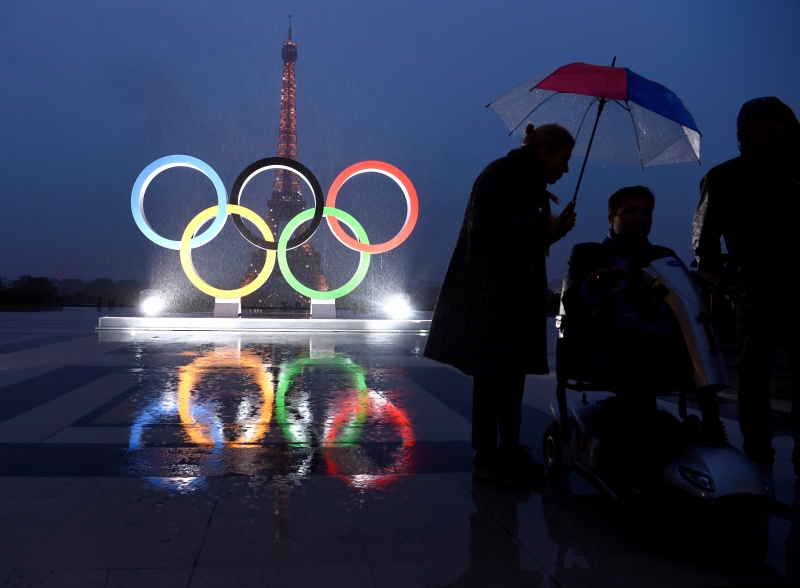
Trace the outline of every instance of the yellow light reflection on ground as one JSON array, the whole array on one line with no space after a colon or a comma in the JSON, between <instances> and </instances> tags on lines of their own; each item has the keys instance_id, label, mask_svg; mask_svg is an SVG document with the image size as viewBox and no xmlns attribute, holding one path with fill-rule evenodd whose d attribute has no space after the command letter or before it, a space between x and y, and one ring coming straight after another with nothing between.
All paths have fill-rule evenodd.
<instances>
[{"instance_id":1,"label":"yellow light reflection on ground","mask_svg":"<svg viewBox=\"0 0 800 588\"><path fill-rule=\"evenodd\" d=\"M274 390L272 376L261 358L251 350L239 350L234 347L217 347L198 356L189 364L179 368L178 397L178 410L181 423L191 442L205 446L219 445L220 441L226 446L234 446L259 442L269 430L272 417L274 400ZM221 423L212 421L216 420L204 410L197 410L195 393L199 384L208 376L226 370L234 369L250 376L257 384L261 394L260 407L256 418L237 423L241 430L233 440L225 440Z\"/></svg>"}]
</instances>

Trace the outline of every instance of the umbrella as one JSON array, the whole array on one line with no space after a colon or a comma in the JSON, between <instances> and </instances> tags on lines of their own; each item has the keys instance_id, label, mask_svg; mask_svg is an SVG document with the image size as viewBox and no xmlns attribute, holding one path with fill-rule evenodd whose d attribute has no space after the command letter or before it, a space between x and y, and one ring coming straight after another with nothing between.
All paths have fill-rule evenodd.
<instances>
[{"instance_id":1,"label":"umbrella","mask_svg":"<svg viewBox=\"0 0 800 588\"><path fill-rule=\"evenodd\" d=\"M701 133L687 107L673 91L626 68L614 68L615 57L611 67L579 63L565 65L544 76L527 80L488 105L494 108L513 134L527 121L539 124L557 122L568 128L576 139L574 153L585 156L573 199L575 202L590 150L593 157L621 163L636 164L642 167L688 161L700 162L699 153Z\"/></svg>"}]
</instances>

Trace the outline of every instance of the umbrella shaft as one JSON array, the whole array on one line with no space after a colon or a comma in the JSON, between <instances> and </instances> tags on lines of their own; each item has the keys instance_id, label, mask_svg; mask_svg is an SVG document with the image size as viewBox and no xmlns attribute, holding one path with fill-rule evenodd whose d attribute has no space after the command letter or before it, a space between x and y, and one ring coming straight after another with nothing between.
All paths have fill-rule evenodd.
<instances>
[{"instance_id":1,"label":"umbrella shaft","mask_svg":"<svg viewBox=\"0 0 800 588\"><path fill-rule=\"evenodd\" d=\"M581 182L589 155L597 128L602 111L606 102L606 98L601 98L599 104L598 111L590 139L580 173L578 181L572 201L576 201Z\"/></svg>"}]
</instances>

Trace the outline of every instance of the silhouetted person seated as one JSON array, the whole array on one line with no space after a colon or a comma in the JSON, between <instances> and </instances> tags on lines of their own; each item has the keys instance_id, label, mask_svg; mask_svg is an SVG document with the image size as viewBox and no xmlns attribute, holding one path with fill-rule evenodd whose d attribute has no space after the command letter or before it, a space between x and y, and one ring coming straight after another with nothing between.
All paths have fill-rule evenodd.
<instances>
[{"instance_id":1,"label":"silhouetted person seated","mask_svg":"<svg viewBox=\"0 0 800 588\"><path fill-rule=\"evenodd\" d=\"M601 411L601 441L603 455L616 454L622 461L604 464L612 468L629 468L637 461L650 464L649 475L658 478L679 434L676 419L656 410L656 394L693 387L692 365L677 321L666 303L652 288L640 279L640 270L656 259L676 255L671 249L651 244L648 237L651 228L655 197L648 188L641 186L622 188L610 197L608 205L609 234L602 243L583 243L573 247L563 285L562 304L569 325L580 331L588 343L588 362L597 381L616 392L616 397L605 402ZM699 400L704 417L700 430L701 437L714 444L727 444L724 428L719 419L715 397L702 394Z\"/></svg>"}]
</instances>

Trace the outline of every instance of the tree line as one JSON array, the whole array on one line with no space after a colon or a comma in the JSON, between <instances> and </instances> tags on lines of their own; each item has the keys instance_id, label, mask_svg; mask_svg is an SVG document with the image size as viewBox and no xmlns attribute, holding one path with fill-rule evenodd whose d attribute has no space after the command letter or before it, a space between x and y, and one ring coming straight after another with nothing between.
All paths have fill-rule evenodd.
<instances>
[{"instance_id":1,"label":"tree line","mask_svg":"<svg viewBox=\"0 0 800 588\"><path fill-rule=\"evenodd\" d=\"M62 308L66 306L134 306L138 304L139 292L148 287L148 283L136 280L122 280L116 281L106 278L95 279L88 282L78 279L55 279L22 275L9 284L6 280L0 280L0 309L12 310L19 309L41 310Z\"/></svg>"}]
</instances>

